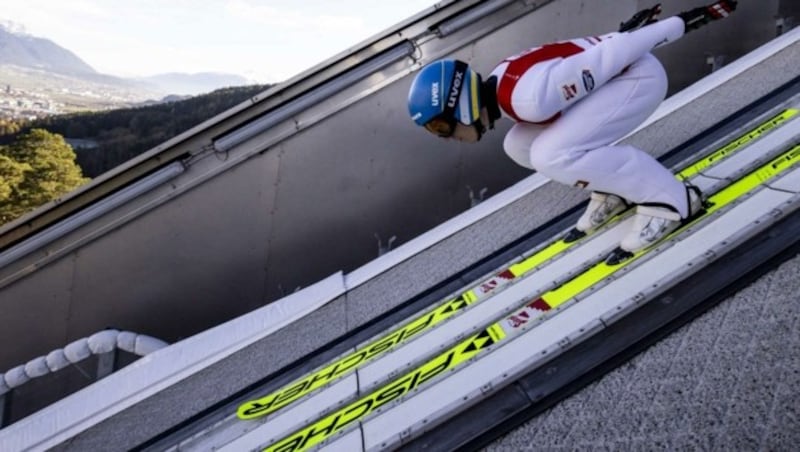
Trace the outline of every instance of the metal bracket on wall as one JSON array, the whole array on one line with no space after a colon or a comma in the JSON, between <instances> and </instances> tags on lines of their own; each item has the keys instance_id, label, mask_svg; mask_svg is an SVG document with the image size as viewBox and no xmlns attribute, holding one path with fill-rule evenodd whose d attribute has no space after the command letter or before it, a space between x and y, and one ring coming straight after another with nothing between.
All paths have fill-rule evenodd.
<instances>
[{"instance_id":1,"label":"metal bracket on wall","mask_svg":"<svg viewBox=\"0 0 800 452\"><path fill-rule=\"evenodd\" d=\"M724 66L725 62L725 55L720 55L708 54L706 58L706 63L709 67L712 73Z\"/></svg>"},{"instance_id":2,"label":"metal bracket on wall","mask_svg":"<svg viewBox=\"0 0 800 452\"><path fill-rule=\"evenodd\" d=\"M775 22L776 30L775 36L777 37L782 35L786 33L795 27L795 21L793 17L778 17Z\"/></svg>"},{"instance_id":3,"label":"metal bracket on wall","mask_svg":"<svg viewBox=\"0 0 800 452\"><path fill-rule=\"evenodd\" d=\"M474 207L479 204L485 200L486 193L488 192L488 188L485 187L479 190L477 197L475 194L473 189L469 186L467 186L468 192L469 190L470 207Z\"/></svg>"},{"instance_id":4,"label":"metal bracket on wall","mask_svg":"<svg viewBox=\"0 0 800 452\"><path fill-rule=\"evenodd\" d=\"M379 234L374 233L378 243L378 255L379 257L387 253L392 250L392 246L394 242L397 238L395 235L391 236L387 241L386 245L383 245Z\"/></svg>"}]
</instances>

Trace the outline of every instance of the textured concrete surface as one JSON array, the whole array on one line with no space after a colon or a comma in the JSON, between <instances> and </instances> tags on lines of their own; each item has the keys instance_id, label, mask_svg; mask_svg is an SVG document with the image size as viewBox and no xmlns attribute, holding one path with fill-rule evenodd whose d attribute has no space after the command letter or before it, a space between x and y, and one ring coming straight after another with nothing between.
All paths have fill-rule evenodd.
<instances>
[{"instance_id":1,"label":"textured concrete surface","mask_svg":"<svg viewBox=\"0 0 800 452\"><path fill-rule=\"evenodd\" d=\"M800 343L800 256L796 256L620 367L488 447L484 451L555 450L758 450L781 451L799 450L800 441Z\"/></svg>"}]
</instances>

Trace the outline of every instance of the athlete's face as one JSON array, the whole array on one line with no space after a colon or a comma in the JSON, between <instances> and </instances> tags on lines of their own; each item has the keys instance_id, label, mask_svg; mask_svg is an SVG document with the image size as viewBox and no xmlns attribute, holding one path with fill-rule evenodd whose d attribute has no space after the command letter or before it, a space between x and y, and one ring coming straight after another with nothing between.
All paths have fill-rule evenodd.
<instances>
[{"instance_id":1,"label":"athlete's face","mask_svg":"<svg viewBox=\"0 0 800 452\"><path fill-rule=\"evenodd\" d=\"M472 143L479 141L480 137L476 128L472 126L468 126L458 123L455 128L454 132L449 138L456 140L461 142Z\"/></svg>"},{"instance_id":2,"label":"athlete's face","mask_svg":"<svg viewBox=\"0 0 800 452\"><path fill-rule=\"evenodd\" d=\"M482 137L474 125L468 126L457 122L453 134L447 138L456 140L461 142L472 143L478 142ZM488 118L488 112L485 107L481 111L480 120L483 126L483 130L488 130L489 119Z\"/></svg>"}]
</instances>

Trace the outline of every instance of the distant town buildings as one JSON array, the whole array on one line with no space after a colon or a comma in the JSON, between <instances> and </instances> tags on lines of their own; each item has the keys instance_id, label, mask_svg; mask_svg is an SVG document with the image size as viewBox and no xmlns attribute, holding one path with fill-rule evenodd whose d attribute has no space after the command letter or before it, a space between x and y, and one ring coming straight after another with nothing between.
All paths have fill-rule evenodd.
<instances>
[{"instance_id":1,"label":"distant town buildings","mask_svg":"<svg viewBox=\"0 0 800 452\"><path fill-rule=\"evenodd\" d=\"M30 70L18 69L10 75L11 82L5 81L0 85L0 118L32 120L54 115L86 111L101 111L129 107L141 104L149 99L146 94L133 88L116 86L84 80L74 77L59 76ZM2 74L5 79L8 72Z\"/></svg>"},{"instance_id":2,"label":"distant town buildings","mask_svg":"<svg viewBox=\"0 0 800 452\"><path fill-rule=\"evenodd\" d=\"M41 94L14 90L11 85L7 84L0 92L0 118L13 119L22 119L31 120L57 114L63 113L63 105L53 101L48 96Z\"/></svg>"}]
</instances>

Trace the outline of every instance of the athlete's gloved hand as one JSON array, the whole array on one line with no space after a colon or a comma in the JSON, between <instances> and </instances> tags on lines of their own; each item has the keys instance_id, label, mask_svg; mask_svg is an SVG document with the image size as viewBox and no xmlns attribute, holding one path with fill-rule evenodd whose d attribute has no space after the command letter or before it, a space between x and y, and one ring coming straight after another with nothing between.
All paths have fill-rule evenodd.
<instances>
[{"instance_id":1,"label":"athlete's gloved hand","mask_svg":"<svg viewBox=\"0 0 800 452\"><path fill-rule=\"evenodd\" d=\"M619 32L625 32L632 31L657 21L658 20L658 16L661 12L661 4L657 4L650 8L639 11L627 21L620 24Z\"/></svg>"},{"instance_id":2,"label":"athlete's gloved hand","mask_svg":"<svg viewBox=\"0 0 800 452\"><path fill-rule=\"evenodd\" d=\"M686 32L697 29L706 24L712 21L725 18L738 7L738 3L736 0L721 0L706 6L700 7L678 14L684 22Z\"/></svg>"}]
</instances>

